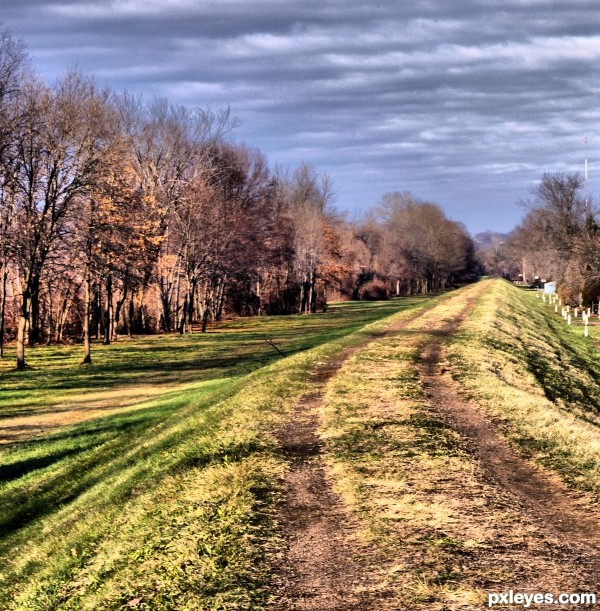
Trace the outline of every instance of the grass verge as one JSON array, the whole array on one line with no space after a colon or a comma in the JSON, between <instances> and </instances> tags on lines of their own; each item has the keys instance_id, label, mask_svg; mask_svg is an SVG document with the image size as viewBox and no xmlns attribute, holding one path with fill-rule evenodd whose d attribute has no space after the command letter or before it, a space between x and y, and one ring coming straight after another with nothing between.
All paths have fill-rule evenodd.
<instances>
[{"instance_id":1,"label":"grass verge","mask_svg":"<svg viewBox=\"0 0 600 611\"><path fill-rule=\"evenodd\" d=\"M81 366L82 348L76 345L38 346L27 350L28 369L24 372L14 371L15 348L7 347L5 360L0 360L0 419L31 415L38 417L53 411L94 406L107 397L109 391L117 391L109 398L121 409L128 404L128 393L132 404L141 403L144 388L180 389L182 383L207 382L214 379L242 376L280 359L281 355L266 340L271 341L287 356L342 337L372 322L390 315L414 300L400 303L394 300L389 302L332 304L327 313L310 316L283 316L244 318L212 327L208 333L188 335L170 334L140 337L131 340L124 337L108 346L93 344L93 366ZM133 392L141 386L140 394Z\"/></svg>"}]
</instances>

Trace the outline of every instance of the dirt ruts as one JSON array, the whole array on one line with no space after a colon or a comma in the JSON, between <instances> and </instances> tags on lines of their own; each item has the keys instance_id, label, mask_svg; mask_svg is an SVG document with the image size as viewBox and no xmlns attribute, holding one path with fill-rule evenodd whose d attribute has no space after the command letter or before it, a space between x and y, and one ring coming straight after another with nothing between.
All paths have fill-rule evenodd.
<instances>
[{"instance_id":1,"label":"dirt ruts","mask_svg":"<svg viewBox=\"0 0 600 611\"><path fill-rule=\"evenodd\" d=\"M441 420L460 434L465 448L474 458L482 473L482 478L492 490L497 504L507 506L531 532L525 551L530 560L526 563L533 569L520 585L531 591L543 592L596 592L600 604L600 592L596 589L600 581L600 515L584 496L569 489L557 476L522 458L512 449L493 422L478 406L463 399L458 386L444 366L444 343L459 329L471 310L473 304L468 304L460 315L451 321L442 322L430 337L421 354L419 372L426 389L429 403ZM503 541L497 541L496 545L500 547ZM557 605L552 608L564 608Z\"/></svg>"},{"instance_id":2,"label":"dirt ruts","mask_svg":"<svg viewBox=\"0 0 600 611\"><path fill-rule=\"evenodd\" d=\"M448 375L440 375L441 347L440 342L431 342L422 354L421 370L428 392L429 400L443 419L465 439L467 449L474 455L492 480L515 497L516 502L524 509L528 509L549 528L568 537L584 541L587 546L600 549L600 536L596 515L590 516L590 507L582 508L576 499L576 495L554 476L517 456L489 419L475 406L461 399L454 384Z\"/></svg>"},{"instance_id":3,"label":"dirt ruts","mask_svg":"<svg viewBox=\"0 0 600 611\"><path fill-rule=\"evenodd\" d=\"M499 511L506 519L506 527L523 525L524 543L511 543L498 537L488 546L472 554L468 562L482 567L481 575L523 567L519 578L510 584L518 591L557 592L594 592L600 581L600 517L581 495L573 493L553 475L519 457L504 439L493 422L476 406L462 399L459 389L443 366L445 343L460 327L483 290L474 290L459 315L450 320L441 319L419 331L428 334L417 367L433 413L460 435L464 447L472 457L490 504L489 516ZM288 421L276 434L290 466L284 481L285 497L278 515L281 539L285 542L276 572L271 611L306 610L356 610L401 609L386 594L373 588L373 559L354 536L358 525L333 490L326 470L316 411L322 402L326 383L339 369L348 357L369 342L391 333L400 332L424 314L429 308L391 326L383 333L347 350L316 370L312 377L314 392L296 404ZM472 584L486 591L504 591L508 583L487 581ZM449 606L435 608L454 609Z\"/></svg>"},{"instance_id":4,"label":"dirt ruts","mask_svg":"<svg viewBox=\"0 0 600 611\"><path fill-rule=\"evenodd\" d=\"M322 459L322 445L316 433L318 424L315 412L322 397L318 394L307 398L297 405L292 420L279 431L279 439L291 466L285 478L285 504L281 509L279 519L283 540L287 543L277 575L277 588L272 610L322 610L345 609L354 610L370 608L368 600L356 592L362 580L369 579L362 565L354 557L355 551L351 542L354 524L347 514L338 496L333 492L325 471Z\"/></svg>"},{"instance_id":5,"label":"dirt ruts","mask_svg":"<svg viewBox=\"0 0 600 611\"><path fill-rule=\"evenodd\" d=\"M277 438L290 465L284 481L285 500L281 507L277 518L281 538L285 543L275 574L274 598L269 608L273 611L334 610L355 611L379 608L376 595L369 591L369 571L363 560L369 553L352 538L357 526L334 491L327 476L323 456L323 446L318 434L317 410L322 403L326 383L340 368L349 357L367 344L391 333L397 332L434 307L432 305L390 325L385 331L374 333L359 344L345 350L317 368L310 377L314 390L295 405L289 419L277 433Z\"/></svg>"}]
</instances>

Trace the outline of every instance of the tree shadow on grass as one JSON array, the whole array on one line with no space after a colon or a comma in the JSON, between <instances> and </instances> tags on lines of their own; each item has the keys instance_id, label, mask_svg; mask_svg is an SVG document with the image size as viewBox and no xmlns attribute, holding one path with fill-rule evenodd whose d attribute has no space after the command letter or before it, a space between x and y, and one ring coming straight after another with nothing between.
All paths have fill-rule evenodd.
<instances>
[{"instance_id":1,"label":"tree shadow on grass","mask_svg":"<svg viewBox=\"0 0 600 611\"><path fill-rule=\"evenodd\" d=\"M4 465L0 465L0 482L7 482L24 476L31 472L50 466L69 456L80 453L83 448L72 448L66 449L59 452L52 453L42 456L31 457L25 460L15 462Z\"/></svg>"}]
</instances>

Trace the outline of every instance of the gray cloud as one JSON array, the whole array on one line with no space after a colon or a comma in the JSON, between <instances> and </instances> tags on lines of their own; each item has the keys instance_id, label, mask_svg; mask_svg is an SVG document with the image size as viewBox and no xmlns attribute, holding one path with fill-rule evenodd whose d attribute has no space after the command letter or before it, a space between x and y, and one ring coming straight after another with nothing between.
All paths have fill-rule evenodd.
<instances>
[{"instance_id":1,"label":"gray cloud","mask_svg":"<svg viewBox=\"0 0 600 611\"><path fill-rule=\"evenodd\" d=\"M229 105L242 122L236 137L264 150L272 163L294 164L306 159L331 172L341 208L358 209L373 204L388 190L408 190L441 204L450 215L476 232L487 227L507 230L518 221L521 212L514 203L525 197L544 171L576 171L583 166L583 137L590 139L590 172L600 175L600 166L593 159L600 143L597 98L600 82L600 12L590 0L520 0L422 1L412 3L311 0L299 4L286 0L130 0L94 1L2 0L1 19L14 34L24 39L40 72L53 79L74 63L115 88L166 96L182 104L219 107Z\"/></svg>"}]
</instances>

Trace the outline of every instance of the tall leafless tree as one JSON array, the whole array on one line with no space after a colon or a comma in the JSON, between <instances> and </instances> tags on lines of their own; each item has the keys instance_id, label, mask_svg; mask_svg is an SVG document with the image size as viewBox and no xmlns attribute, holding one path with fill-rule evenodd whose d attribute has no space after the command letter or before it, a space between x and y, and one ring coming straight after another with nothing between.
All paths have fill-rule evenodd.
<instances>
[{"instance_id":1,"label":"tall leafless tree","mask_svg":"<svg viewBox=\"0 0 600 611\"><path fill-rule=\"evenodd\" d=\"M4 349L7 285L11 255L11 237L14 211L15 178L18 167L15 158L15 128L18 118L19 99L21 94L21 88L29 70L28 60L23 43L12 36L9 31L3 29L0 33L0 359L3 358Z\"/></svg>"},{"instance_id":2,"label":"tall leafless tree","mask_svg":"<svg viewBox=\"0 0 600 611\"><path fill-rule=\"evenodd\" d=\"M53 88L32 80L25 89L16 141L15 152L18 170L16 178L15 216L17 241L16 246L21 277L22 295L17 337L17 369L25 368L25 345L28 329L30 345L37 341L40 283L45 265L61 237L69 230L69 218L80 201L91 189L106 147L106 124L104 116L108 93L99 91L95 83L78 72L70 72Z\"/></svg>"}]
</instances>

